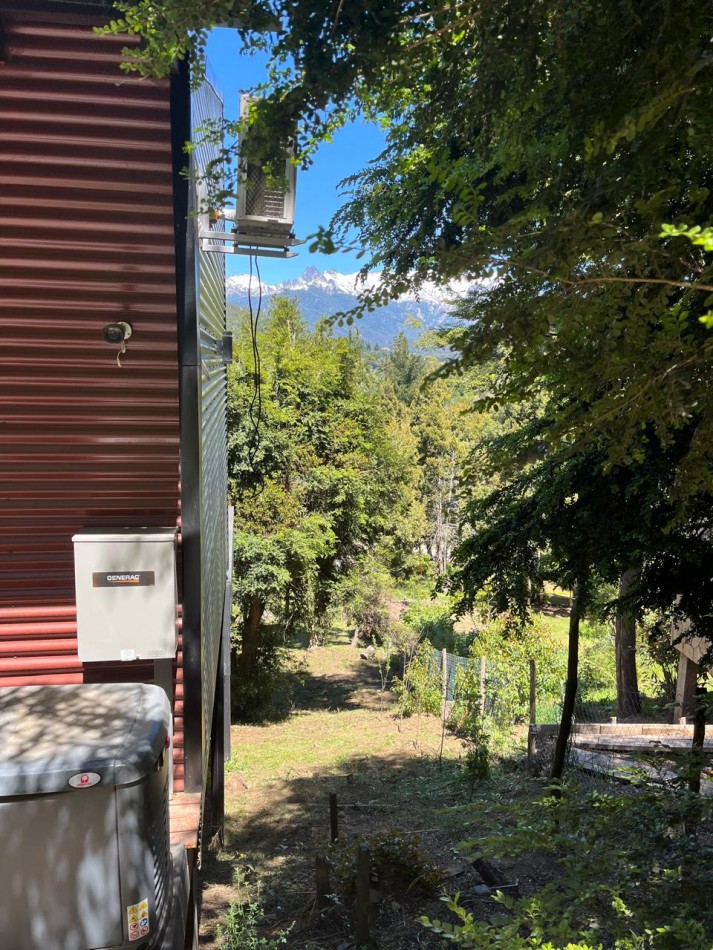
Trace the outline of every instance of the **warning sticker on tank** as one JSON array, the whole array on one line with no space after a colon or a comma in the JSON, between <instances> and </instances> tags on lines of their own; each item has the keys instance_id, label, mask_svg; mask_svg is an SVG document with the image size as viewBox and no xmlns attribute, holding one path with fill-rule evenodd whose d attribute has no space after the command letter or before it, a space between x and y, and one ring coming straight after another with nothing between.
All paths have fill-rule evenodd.
<instances>
[{"instance_id":1,"label":"warning sticker on tank","mask_svg":"<svg viewBox=\"0 0 713 950\"><path fill-rule=\"evenodd\" d=\"M130 943L148 935L150 931L149 920L148 900L144 899L139 902L128 906L127 911L128 934Z\"/></svg>"}]
</instances>

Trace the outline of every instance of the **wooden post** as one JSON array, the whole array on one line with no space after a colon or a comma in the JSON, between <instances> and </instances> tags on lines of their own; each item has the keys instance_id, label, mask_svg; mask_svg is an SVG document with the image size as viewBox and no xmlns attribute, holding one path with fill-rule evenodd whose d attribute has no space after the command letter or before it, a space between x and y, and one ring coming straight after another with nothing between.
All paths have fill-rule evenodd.
<instances>
[{"instance_id":1,"label":"wooden post","mask_svg":"<svg viewBox=\"0 0 713 950\"><path fill-rule=\"evenodd\" d=\"M330 824L331 840L335 843L338 839L338 814L337 793L330 793L329 799L330 813Z\"/></svg>"},{"instance_id":2,"label":"wooden post","mask_svg":"<svg viewBox=\"0 0 713 950\"><path fill-rule=\"evenodd\" d=\"M679 659L678 672L676 686L676 703L673 710L673 723L683 722L684 717L690 718L695 708L695 694L698 677L698 665L681 652Z\"/></svg>"},{"instance_id":3,"label":"wooden post","mask_svg":"<svg viewBox=\"0 0 713 950\"><path fill-rule=\"evenodd\" d=\"M359 848L357 856L355 913L355 932L356 942L358 947L371 945L369 922L370 900L370 853L368 844L362 843Z\"/></svg>"},{"instance_id":4,"label":"wooden post","mask_svg":"<svg viewBox=\"0 0 713 950\"><path fill-rule=\"evenodd\" d=\"M536 667L534 658L529 660L530 699L529 708L529 723L528 736L527 757L528 765L530 769L537 751L536 744L536 737L534 729L536 725Z\"/></svg>"},{"instance_id":5,"label":"wooden post","mask_svg":"<svg viewBox=\"0 0 713 950\"><path fill-rule=\"evenodd\" d=\"M439 754L439 767L442 767L442 760L447 717L448 674L447 655L447 651L444 647L442 651L442 721L441 738Z\"/></svg>"},{"instance_id":6,"label":"wooden post","mask_svg":"<svg viewBox=\"0 0 713 950\"><path fill-rule=\"evenodd\" d=\"M330 891L329 884L329 873L327 860L325 854L317 853L315 856L315 872L316 892L317 908L320 910L329 905L328 895Z\"/></svg>"},{"instance_id":7,"label":"wooden post","mask_svg":"<svg viewBox=\"0 0 713 950\"><path fill-rule=\"evenodd\" d=\"M529 659L529 720L532 725L536 724L536 665L534 659Z\"/></svg>"},{"instance_id":8,"label":"wooden post","mask_svg":"<svg viewBox=\"0 0 713 950\"><path fill-rule=\"evenodd\" d=\"M480 715L481 721L484 717L485 711L485 699L486 671L486 661L485 657L480 657L480 681L479 685L480 701Z\"/></svg>"}]
</instances>

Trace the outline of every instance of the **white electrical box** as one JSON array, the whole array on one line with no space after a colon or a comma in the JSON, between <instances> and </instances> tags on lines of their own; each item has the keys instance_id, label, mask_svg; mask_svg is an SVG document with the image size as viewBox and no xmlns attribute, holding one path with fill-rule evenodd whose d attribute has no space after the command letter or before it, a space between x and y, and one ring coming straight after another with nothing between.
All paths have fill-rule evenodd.
<instances>
[{"instance_id":1,"label":"white electrical box","mask_svg":"<svg viewBox=\"0 0 713 950\"><path fill-rule=\"evenodd\" d=\"M174 658L177 644L176 529L128 529L119 531L93 531L73 536L77 614L78 655L81 662Z\"/></svg>"}]
</instances>

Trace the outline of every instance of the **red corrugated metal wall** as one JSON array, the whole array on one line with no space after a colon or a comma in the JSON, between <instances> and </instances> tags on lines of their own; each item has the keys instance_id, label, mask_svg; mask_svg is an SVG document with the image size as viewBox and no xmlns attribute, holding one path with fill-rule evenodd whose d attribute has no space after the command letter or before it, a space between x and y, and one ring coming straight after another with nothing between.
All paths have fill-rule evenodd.
<instances>
[{"instance_id":1,"label":"red corrugated metal wall","mask_svg":"<svg viewBox=\"0 0 713 950\"><path fill-rule=\"evenodd\" d=\"M94 36L91 27L5 14L8 63L0 68L0 686L153 678L151 664L83 665L77 659L72 534L92 526L164 526L178 523L179 418L169 97L167 85L125 76L118 69L122 39ZM128 320L135 328L120 368L115 349L103 342L102 327L116 320ZM181 785L182 686L180 668L177 675L177 788Z\"/></svg>"}]
</instances>

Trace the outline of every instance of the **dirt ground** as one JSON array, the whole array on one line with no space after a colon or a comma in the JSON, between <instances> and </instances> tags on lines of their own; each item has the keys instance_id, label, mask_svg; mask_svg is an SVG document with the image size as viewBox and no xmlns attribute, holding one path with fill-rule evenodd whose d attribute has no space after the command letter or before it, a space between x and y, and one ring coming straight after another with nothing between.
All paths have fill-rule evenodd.
<instances>
[{"instance_id":1,"label":"dirt ground","mask_svg":"<svg viewBox=\"0 0 713 950\"><path fill-rule=\"evenodd\" d=\"M462 774L463 743L446 734L441 757L442 729L437 717L398 718L392 694L384 690L378 665L361 660L344 635L338 642L300 654L307 660L304 680L296 690L292 712L283 721L263 726L235 726L232 731L232 755L226 778L226 832L224 849L205 856L201 948L219 948L216 931L231 902L255 899L258 892L264 911L264 935L290 929L285 945L306 950L352 950L354 946L351 900L334 900L325 911L317 911L315 896L315 854L327 850L330 829L329 794L337 793L340 842L385 831L416 832L423 856L440 867L444 883L440 890L423 891L415 881L372 891L372 931L376 946L385 950L441 946L441 941L417 923L420 915L442 917L445 910L438 893L460 891L465 906L494 905L483 891L481 880L457 847L464 830L462 821L439 809L468 802L470 789ZM523 880L517 866L506 872Z\"/></svg>"}]
</instances>

